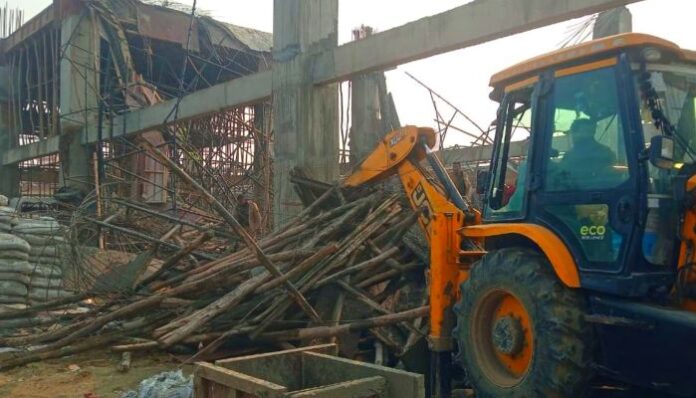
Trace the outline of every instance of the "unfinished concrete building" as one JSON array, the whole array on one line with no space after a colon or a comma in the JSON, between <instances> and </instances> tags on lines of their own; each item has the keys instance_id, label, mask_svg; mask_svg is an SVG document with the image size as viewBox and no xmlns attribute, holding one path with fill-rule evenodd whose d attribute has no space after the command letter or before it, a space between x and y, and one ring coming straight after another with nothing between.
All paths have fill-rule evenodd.
<instances>
[{"instance_id":1,"label":"unfinished concrete building","mask_svg":"<svg viewBox=\"0 0 696 398\"><path fill-rule=\"evenodd\" d=\"M213 21L190 10L182 12L131 0L60 0L3 42L0 151L2 189L12 195L53 196L68 212L55 211L56 219L18 213L0 201L0 266L0 371L54 358L80 379L90 371L76 372L99 350L124 372L131 366L131 353L186 355L185 363L197 362L192 380L182 380L197 396L367 396L406 397L497 396L565 397L653 390L692 397L696 350L682 343L696 331L696 282L690 249L696 245L693 188L694 183L693 152L696 98L696 53L651 35L615 33L630 30L630 15L625 7L586 19L561 50L538 56L493 76L491 99L501 104L495 122L466 131L452 121L465 113L412 76L431 93L437 128L401 127L381 70L641 0L480 0L382 32L360 27L349 44L337 45L338 0L274 0L274 36ZM485 167L480 203L464 199L465 171ZM444 148L443 138L454 129L472 138L468 147ZM264 231L253 225L247 195L262 205ZM325 339L339 344L298 348ZM88 351L89 357L79 365L74 355ZM454 163L454 179L442 163ZM367 154L345 179L341 175ZM349 96L343 96L346 81L352 82ZM604 38L584 43L589 34Z\"/></svg>"},{"instance_id":2,"label":"unfinished concrete building","mask_svg":"<svg viewBox=\"0 0 696 398\"><path fill-rule=\"evenodd\" d=\"M78 0L58 0L1 42L2 81L0 87L2 105L0 149L3 154L0 191L9 196L51 196L59 191L68 197L82 197L99 185L118 184L129 196L151 204L166 205L174 187L165 168L143 150L144 142L157 146L182 165L231 206L234 194L246 193L256 198L267 214L270 204L270 116L268 104L263 101L201 114L180 123L181 109L190 105L180 99L188 93L203 90L240 77L269 69L272 38L270 34L221 22L202 16L191 19L189 13L133 0L82 2ZM135 120L123 123L125 116L164 102L168 105L148 122L161 127L132 132L129 128Z\"/></svg>"},{"instance_id":3,"label":"unfinished concrete building","mask_svg":"<svg viewBox=\"0 0 696 398\"><path fill-rule=\"evenodd\" d=\"M190 19L190 13L132 0L85 2L78 0L55 0L54 4L2 41L2 132L0 136L1 169L0 191L12 196L52 196L59 188L66 198L76 191L83 195L104 184L119 183L127 196L152 204L177 205L166 199L176 188L176 180L141 147L148 143L160 146L232 208L235 194L246 193L259 203L267 225L280 224L299 210L302 202L290 184L291 170L327 182L335 181L347 167L367 154L382 134L401 125L381 71L409 61L460 48L534 27L538 19L505 14L506 30L452 22L445 35L435 37L437 23L424 20L375 35L368 27L354 31L354 42L338 46L338 1L275 2L274 35L216 21L203 15ZM448 163L487 158L490 131L482 129L470 148L448 150L442 157ZM429 31L430 39L414 47L406 38ZM442 19L470 18L468 6L463 6L460 13L443 14ZM457 128L438 115L440 135ZM350 95L340 96L338 81L352 81ZM590 4L564 14L563 18L596 9ZM475 1L469 8L493 9L498 5Z\"/></svg>"}]
</instances>

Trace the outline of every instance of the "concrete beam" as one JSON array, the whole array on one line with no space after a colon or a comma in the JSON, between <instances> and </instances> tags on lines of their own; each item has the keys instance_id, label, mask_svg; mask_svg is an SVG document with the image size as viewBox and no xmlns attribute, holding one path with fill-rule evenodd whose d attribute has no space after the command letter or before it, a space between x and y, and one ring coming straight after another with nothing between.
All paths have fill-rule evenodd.
<instances>
[{"instance_id":1,"label":"concrete beam","mask_svg":"<svg viewBox=\"0 0 696 398\"><path fill-rule=\"evenodd\" d=\"M28 160L60 152L59 151L59 145L60 137L54 136L44 140L10 149L3 153L1 159L3 165L7 165L19 163Z\"/></svg>"},{"instance_id":2,"label":"concrete beam","mask_svg":"<svg viewBox=\"0 0 696 398\"><path fill-rule=\"evenodd\" d=\"M372 70L386 69L402 63L481 43L545 25L643 0L531 0L512 2L506 0L479 0L435 16L419 20L339 47L320 56L314 78L314 83L341 80ZM273 88L272 71L266 71L246 76L189 94L183 98L180 106L179 119L184 120L256 102L271 97ZM118 136L134 134L162 127L176 100L172 100L117 117L114 123L114 134ZM296 33L277 38L277 54L289 54L289 49L306 50L307 44L300 48L298 41L312 41ZM86 144L97 142L97 131L89 131ZM316 6L317 12L328 7Z\"/></svg>"},{"instance_id":3,"label":"concrete beam","mask_svg":"<svg viewBox=\"0 0 696 398\"><path fill-rule=\"evenodd\" d=\"M443 162L449 165L455 162L465 163L480 162L491 162L493 154L493 145L486 145L467 147L454 147L446 148L438 153ZM510 152L509 157L517 157L526 156L528 149L528 142L524 141L511 141L509 150ZM567 136L563 137L554 138L554 148L562 153L565 152L572 146Z\"/></svg>"},{"instance_id":4,"label":"concrete beam","mask_svg":"<svg viewBox=\"0 0 696 398\"><path fill-rule=\"evenodd\" d=\"M0 40L0 52L6 53L30 38L35 34L54 23L70 16L79 14L84 5L80 0L53 0L53 4L51 4L29 20L7 37Z\"/></svg>"},{"instance_id":5,"label":"concrete beam","mask_svg":"<svg viewBox=\"0 0 696 398\"><path fill-rule=\"evenodd\" d=\"M618 8L600 13L594 24L593 31L593 39L598 39L623 33L633 32L632 15L629 9L625 7L620 7Z\"/></svg>"},{"instance_id":6,"label":"concrete beam","mask_svg":"<svg viewBox=\"0 0 696 398\"><path fill-rule=\"evenodd\" d=\"M252 75L246 76L202 90L193 93L183 97L180 108L178 121L186 120L239 106L256 103L271 96L272 88L272 71L265 71ZM171 122L165 123L176 103L176 99L118 116L114 120L113 137L127 136L161 128ZM59 152L58 137L51 137L46 140L26 145L6 151L0 159L3 164L11 164ZM82 144L93 144L98 142L98 131L96 125L90 125L82 139ZM104 132L104 138L109 135Z\"/></svg>"},{"instance_id":7,"label":"concrete beam","mask_svg":"<svg viewBox=\"0 0 696 398\"><path fill-rule=\"evenodd\" d=\"M0 50L4 53L12 49L45 27L53 23L55 18L54 5L52 4L27 22L6 38L0 40Z\"/></svg>"},{"instance_id":8,"label":"concrete beam","mask_svg":"<svg viewBox=\"0 0 696 398\"><path fill-rule=\"evenodd\" d=\"M557 22L637 2L643 0L530 0L520 1L498 0L479 0L441 14L415 21L402 26L376 34L366 39L346 44L321 54L310 69L314 70L312 80L316 85L347 79L366 72L391 68L399 64L478 44ZM267 71L237 79L186 96L182 101L180 116L182 120L256 102L271 96L273 88L273 72ZM173 100L118 117L114 122L114 134L118 136L134 134L163 127L167 115L175 104ZM52 142L34 144L11 150L2 156L3 164L22 161L56 152L58 147ZM292 47L297 41L310 42L299 34L277 38L276 55L290 58L308 48L300 46ZM92 127L83 136L83 144L96 142L98 134ZM308 68L297 68L296 73L301 73ZM328 9L319 5L315 12Z\"/></svg>"},{"instance_id":9,"label":"concrete beam","mask_svg":"<svg viewBox=\"0 0 696 398\"><path fill-rule=\"evenodd\" d=\"M450 165L456 162L459 162L463 164L475 162L490 162L492 158L493 145L480 145L482 146L464 147L454 147L446 148L439 152L440 159L447 165ZM524 156L526 149L526 145L518 141L510 143L510 157Z\"/></svg>"},{"instance_id":10,"label":"concrete beam","mask_svg":"<svg viewBox=\"0 0 696 398\"><path fill-rule=\"evenodd\" d=\"M468 47L566 20L580 17L643 0L529 0L521 1L499 0L477 0L470 3L440 14L415 21L383 32L377 33L366 39L348 43L320 56L315 66L314 83L323 84L349 79L353 76L373 71L390 69L401 64Z\"/></svg>"},{"instance_id":11,"label":"concrete beam","mask_svg":"<svg viewBox=\"0 0 696 398\"><path fill-rule=\"evenodd\" d=\"M266 71L242 77L201 90L192 93L183 97L180 104L177 122L183 121L240 106L253 104L271 96L272 92L272 71ZM149 107L129 112L114 119L113 137L132 135L161 128L171 123L172 111L176 104L176 98ZM98 130L90 129L83 143L93 143L98 142ZM104 137L108 136L105 132Z\"/></svg>"}]
</instances>

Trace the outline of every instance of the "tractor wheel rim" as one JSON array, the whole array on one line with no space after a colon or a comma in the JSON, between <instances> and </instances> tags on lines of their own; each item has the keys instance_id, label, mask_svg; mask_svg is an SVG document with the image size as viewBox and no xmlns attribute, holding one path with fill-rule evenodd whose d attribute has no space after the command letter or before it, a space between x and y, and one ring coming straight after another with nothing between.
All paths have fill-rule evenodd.
<instances>
[{"instance_id":1,"label":"tractor wheel rim","mask_svg":"<svg viewBox=\"0 0 696 398\"><path fill-rule=\"evenodd\" d=\"M520 300L512 293L502 290L493 290L480 299L474 310L471 326L474 350L476 361L484 375L492 382L502 387L511 387L517 385L524 379L532 364L534 342L531 318L528 312Z\"/></svg>"}]
</instances>

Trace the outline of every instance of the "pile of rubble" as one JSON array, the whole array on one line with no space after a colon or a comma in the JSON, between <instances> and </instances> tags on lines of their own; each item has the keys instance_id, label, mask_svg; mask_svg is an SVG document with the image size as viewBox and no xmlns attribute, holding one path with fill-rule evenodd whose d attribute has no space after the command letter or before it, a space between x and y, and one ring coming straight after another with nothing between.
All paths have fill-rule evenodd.
<instances>
[{"instance_id":1,"label":"pile of rubble","mask_svg":"<svg viewBox=\"0 0 696 398\"><path fill-rule=\"evenodd\" d=\"M427 261L424 248L412 232L416 227L417 217L402 195L382 191L352 192L336 187L297 184L307 207L282 228L255 242L225 209L218 205L212 195L206 196L230 232L242 237L245 247L209 261L190 264L185 261L214 234L202 232L165 258L153 261L150 251L136 255L123 269L145 269L129 288L107 293L88 291L72 296L50 293L50 299L23 310L0 314L0 325L19 325L23 327L6 327L0 345L15 349L0 355L0 369L106 346L117 352L178 348L177 352L188 350L191 360L200 359L221 350L243 353L304 344L339 337L344 356L362 358L388 351L387 359L396 361L427 333L425 318L428 312L424 272ZM39 220L19 226L16 232L36 244L45 244L36 250L24 247L30 263L44 274L31 276L44 282L42 294L54 288L50 273L59 271L51 257L60 251L48 235L56 226L52 220ZM57 315L37 328L27 328L31 316L46 311ZM88 313L66 311L87 302L92 303Z\"/></svg>"}]
</instances>

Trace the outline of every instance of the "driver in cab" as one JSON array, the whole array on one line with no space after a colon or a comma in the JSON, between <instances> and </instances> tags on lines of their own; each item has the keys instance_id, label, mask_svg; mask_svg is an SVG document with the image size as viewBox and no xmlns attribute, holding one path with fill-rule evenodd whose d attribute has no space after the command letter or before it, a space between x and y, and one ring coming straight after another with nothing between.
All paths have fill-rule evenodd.
<instances>
[{"instance_id":1,"label":"driver in cab","mask_svg":"<svg viewBox=\"0 0 696 398\"><path fill-rule=\"evenodd\" d=\"M597 124L589 119L575 119L567 133L570 139L570 148L562 157L557 166L564 185L571 189L599 189L613 187L616 183L619 176L614 168L616 164L616 155L610 148L596 141L595 136L597 129Z\"/></svg>"}]
</instances>

